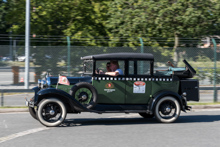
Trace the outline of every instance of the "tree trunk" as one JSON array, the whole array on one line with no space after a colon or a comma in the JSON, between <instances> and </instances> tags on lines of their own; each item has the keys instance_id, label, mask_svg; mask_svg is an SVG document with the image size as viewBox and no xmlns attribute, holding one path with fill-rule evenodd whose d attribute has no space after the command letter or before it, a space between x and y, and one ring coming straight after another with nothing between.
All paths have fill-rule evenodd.
<instances>
[{"instance_id":1,"label":"tree trunk","mask_svg":"<svg viewBox=\"0 0 220 147\"><path fill-rule=\"evenodd\" d=\"M179 60L178 56L177 49L179 45L179 37L177 33L175 32L174 34L175 38L175 42L174 51L174 55L173 62L174 60L174 65L177 66Z\"/></svg>"}]
</instances>

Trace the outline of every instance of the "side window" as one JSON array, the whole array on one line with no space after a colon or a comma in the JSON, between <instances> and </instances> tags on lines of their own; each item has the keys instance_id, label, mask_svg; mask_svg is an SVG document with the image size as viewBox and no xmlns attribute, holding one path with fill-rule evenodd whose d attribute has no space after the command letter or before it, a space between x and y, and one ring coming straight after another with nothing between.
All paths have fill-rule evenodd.
<instances>
[{"instance_id":1,"label":"side window","mask_svg":"<svg viewBox=\"0 0 220 147\"><path fill-rule=\"evenodd\" d=\"M129 61L129 75L133 75L134 73L134 61Z\"/></svg>"},{"instance_id":2,"label":"side window","mask_svg":"<svg viewBox=\"0 0 220 147\"><path fill-rule=\"evenodd\" d=\"M150 61L137 61L137 75L150 75Z\"/></svg>"},{"instance_id":3,"label":"side window","mask_svg":"<svg viewBox=\"0 0 220 147\"><path fill-rule=\"evenodd\" d=\"M106 66L107 62L110 62L106 60L99 60L97 61L96 62L96 69L101 70L105 72L107 72L107 70Z\"/></svg>"},{"instance_id":4,"label":"side window","mask_svg":"<svg viewBox=\"0 0 220 147\"><path fill-rule=\"evenodd\" d=\"M96 71L97 69L102 71L105 72L111 72L109 71L108 71L107 67L107 63L110 63L110 60L97 60L96 63ZM123 75L125 71L124 69L124 66L125 64L123 60L118 60L118 62L119 68L123 71Z\"/></svg>"},{"instance_id":5,"label":"side window","mask_svg":"<svg viewBox=\"0 0 220 147\"><path fill-rule=\"evenodd\" d=\"M150 75L150 61L146 61L142 60L144 61L138 60L140 61L129 61L129 70L128 68L129 72L129 75Z\"/></svg>"},{"instance_id":6,"label":"side window","mask_svg":"<svg viewBox=\"0 0 220 147\"><path fill-rule=\"evenodd\" d=\"M119 60L118 63L119 63L119 67L123 72L123 76L125 73L125 62L123 60Z\"/></svg>"}]
</instances>

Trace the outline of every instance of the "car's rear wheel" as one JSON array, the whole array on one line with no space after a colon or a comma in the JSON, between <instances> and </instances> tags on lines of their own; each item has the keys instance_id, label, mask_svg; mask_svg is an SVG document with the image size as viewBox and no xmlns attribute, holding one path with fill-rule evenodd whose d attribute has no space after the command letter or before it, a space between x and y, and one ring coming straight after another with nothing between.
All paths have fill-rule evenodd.
<instances>
[{"instance_id":1,"label":"car's rear wheel","mask_svg":"<svg viewBox=\"0 0 220 147\"><path fill-rule=\"evenodd\" d=\"M84 82L80 83L78 83L73 86L70 92L70 96L71 95L84 106L89 109L95 106L96 104L97 98L97 94L96 90L91 84Z\"/></svg>"},{"instance_id":2,"label":"car's rear wheel","mask_svg":"<svg viewBox=\"0 0 220 147\"><path fill-rule=\"evenodd\" d=\"M138 114L144 118L153 118L155 116L152 114L144 113L140 113Z\"/></svg>"},{"instance_id":3,"label":"car's rear wheel","mask_svg":"<svg viewBox=\"0 0 220 147\"><path fill-rule=\"evenodd\" d=\"M60 100L56 98L47 98L49 99L44 99L40 102L38 106L37 117L40 122L44 125L50 127L54 127L60 125L65 119L67 112L66 113L66 108L63 102Z\"/></svg>"},{"instance_id":4,"label":"car's rear wheel","mask_svg":"<svg viewBox=\"0 0 220 147\"><path fill-rule=\"evenodd\" d=\"M179 117L181 109L180 111L180 105L178 101L178 100L173 97L169 96L168 96L161 98L156 104L156 106L154 112L156 119L160 122L169 123L173 122Z\"/></svg>"}]
</instances>

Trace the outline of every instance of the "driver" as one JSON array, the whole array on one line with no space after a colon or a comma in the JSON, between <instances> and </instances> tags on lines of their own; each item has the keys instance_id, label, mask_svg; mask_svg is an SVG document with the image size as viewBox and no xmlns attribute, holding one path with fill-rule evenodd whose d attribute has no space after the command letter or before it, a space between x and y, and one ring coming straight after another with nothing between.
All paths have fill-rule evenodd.
<instances>
[{"instance_id":1,"label":"driver","mask_svg":"<svg viewBox=\"0 0 220 147\"><path fill-rule=\"evenodd\" d=\"M110 69L111 71L110 72L106 72L105 75L115 76L122 75L123 75L123 71L119 68L119 65L117 60L111 60L110 63Z\"/></svg>"}]
</instances>

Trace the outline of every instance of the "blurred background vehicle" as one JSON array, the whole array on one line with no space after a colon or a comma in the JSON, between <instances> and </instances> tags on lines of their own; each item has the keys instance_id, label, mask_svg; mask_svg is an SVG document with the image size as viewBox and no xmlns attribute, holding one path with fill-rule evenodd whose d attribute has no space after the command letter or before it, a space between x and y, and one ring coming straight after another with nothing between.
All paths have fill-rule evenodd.
<instances>
[{"instance_id":1,"label":"blurred background vehicle","mask_svg":"<svg viewBox=\"0 0 220 147\"><path fill-rule=\"evenodd\" d=\"M23 56L19 56L17 57L17 61L21 62L25 62L25 57L26 59L25 55L21 55ZM31 56L30 57L29 55L29 59L32 63L33 59Z\"/></svg>"},{"instance_id":2,"label":"blurred background vehicle","mask_svg":"<svg viewBox=\"0 0 220 147\"><path fill-rule=\"evenodd\" d=\"M3 57L2 56L1 61L11 61L10 57Z\"/></svg>"}]
</instances>

